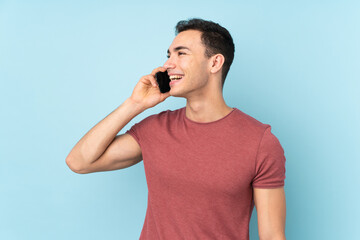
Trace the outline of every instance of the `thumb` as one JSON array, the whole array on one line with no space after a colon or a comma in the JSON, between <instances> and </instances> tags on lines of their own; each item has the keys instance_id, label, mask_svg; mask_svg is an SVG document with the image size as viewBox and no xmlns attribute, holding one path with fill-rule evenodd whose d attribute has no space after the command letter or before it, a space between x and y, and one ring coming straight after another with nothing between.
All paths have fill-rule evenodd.
<instances>
[{"instance_id":1,"label":"thumb","mask_svg":"<svg viewBox=\"0 0 360 240\"><path fill-rule=\"evenodd\" d=\"M167 93L163 93L161 96L161 101L163 101L170 96L170 92L166 92Z\"/></svg>"}]
</instances>

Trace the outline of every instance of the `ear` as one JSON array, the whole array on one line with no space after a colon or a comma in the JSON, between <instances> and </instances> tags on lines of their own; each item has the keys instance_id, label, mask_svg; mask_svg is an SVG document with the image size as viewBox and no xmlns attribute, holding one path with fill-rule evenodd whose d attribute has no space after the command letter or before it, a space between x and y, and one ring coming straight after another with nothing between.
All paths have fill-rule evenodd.
<instances>
[{"instance_id":1,"label":"ear","mask_svg":"<svg viewBox=\"0 0 360 240\"><path fill-rule=\"evenodd\" d=\"M212 73L216 73L220 71L221 70L225 60L224 56L221 54L215 54L215 55L211 57L211 59L210 64L211 64L210 68L210 72Z\"/></svg>"}]
</instances>

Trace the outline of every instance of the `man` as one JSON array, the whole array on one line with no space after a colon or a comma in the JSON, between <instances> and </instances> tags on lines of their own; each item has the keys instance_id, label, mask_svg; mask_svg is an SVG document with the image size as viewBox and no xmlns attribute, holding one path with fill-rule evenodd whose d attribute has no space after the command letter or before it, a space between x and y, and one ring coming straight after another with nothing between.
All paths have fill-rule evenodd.
<instances>
[{"instance_id":1,"label":"man","mask_svg":"<svg viewBox=\"0 0 360 240\"><path fill-rule=\"evenodd\" d=\"M218 24L200 19L191 19L187 21L180 21L176 27L176 36L168 50L168 59L163 66L153 70L151 74L141 78L128 99L87 133L72 150L66 160L69 167L77 173L87 173L127 168L143 160L148 186L148 205L144 225L139 239L249 239L249 223L254 204L258 214L258 226L260 239L285 239L285 196L284 192L285 164L284 152L277 138L272 134L270 125L261 123L238 109L227 106L223 98L222 92L224 81L234 56L234 45L230 33ZM135 116L165 100L169 96L187 98L186 107L172 111L168 110L150 116L133 126L124 134L115 136ZM171 79L170 92L160 93L155 77L157 71L167 71Z\"/></svg>"}]
</instances>

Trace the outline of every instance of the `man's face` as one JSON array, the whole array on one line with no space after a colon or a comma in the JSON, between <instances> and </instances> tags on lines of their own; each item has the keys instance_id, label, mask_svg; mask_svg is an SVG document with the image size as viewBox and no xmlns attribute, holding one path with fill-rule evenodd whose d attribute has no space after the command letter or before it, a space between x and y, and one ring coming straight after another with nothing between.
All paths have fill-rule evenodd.
<instances>
[{"instance_id":1,"label":"man's face","mask_svg":"<svg viewBox=\"0 0 360 240\"><path fill-rule=\"evenodd\" d=\"M209 78L209 72L208 68L209 64L209 60L205 55L205 47L201 41L201 32L196 30L188 30L179 33L174 39L168 50L168 59L163 66L166 68L171 80L170 85L170 95L180 97L189 97L192 95L199 95L204 90Z\"/></svg>"}]
</instances>

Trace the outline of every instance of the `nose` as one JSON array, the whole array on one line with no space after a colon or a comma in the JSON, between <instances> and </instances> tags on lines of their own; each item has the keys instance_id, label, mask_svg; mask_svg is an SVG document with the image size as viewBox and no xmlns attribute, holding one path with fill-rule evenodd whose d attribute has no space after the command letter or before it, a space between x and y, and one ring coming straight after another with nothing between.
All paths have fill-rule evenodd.
<instances>
[{"instance_id":1,"label":"nose","mask_svg":"<svg viewBox=\"0 0 360 240\"><path fill-rule=\"evenodd\" d=\"M167 61L164 63L163 67L167 69L167 70L170 69L174 69L176 66L172 59L171 58L170 56Z\"/></svg>"}]
</instances>

